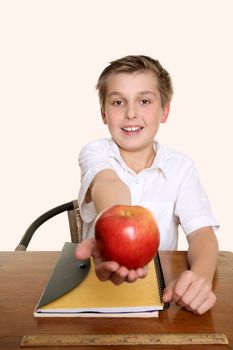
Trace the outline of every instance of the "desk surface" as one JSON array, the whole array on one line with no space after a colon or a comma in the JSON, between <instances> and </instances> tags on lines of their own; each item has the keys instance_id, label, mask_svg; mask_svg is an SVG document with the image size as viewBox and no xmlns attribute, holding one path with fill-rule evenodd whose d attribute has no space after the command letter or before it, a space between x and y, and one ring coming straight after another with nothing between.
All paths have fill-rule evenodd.
<instances>
[{"instance_id":1,"label":"desk surface","mask_svg":"<svg viewBox=\"0 0 233 350\"><path fill-rule=\"evenodd\" d=\"M33 311L58 257L59 252L27 252L0 252L0 349L20 349L20 343L23 335L42 334L92 334L96 333L101 334L113 333L118 334L145 333L225 333L228 338L229 345L197 346L198 350L205 349L233 349L233 299L232 295L233 287L233 253L227 252L220 252L217 270L214 283L214 289L217 295L217 302L212 310L201 316L195 315L172 304L167 311L161 312L158 319L114 319L52 318L34 319ZM181 271L186 268L186 252L160 252L166 283L178 276ZM187 346L166 346L167 349L187 349ZM129 347L118 346L116 350L129 349ZM64 348L55 347L50 349L59 350ZM155 349L155 347L146 346L146 349ZM156 349L165 349L164 347L156 346ZM88 347L92 349L99 349L102 347ZM78 349L89 349L83 347ZM130 349L135 348L130 345ZM134 347L139 349L144 347Z\"/></svg>"}]
</instances>

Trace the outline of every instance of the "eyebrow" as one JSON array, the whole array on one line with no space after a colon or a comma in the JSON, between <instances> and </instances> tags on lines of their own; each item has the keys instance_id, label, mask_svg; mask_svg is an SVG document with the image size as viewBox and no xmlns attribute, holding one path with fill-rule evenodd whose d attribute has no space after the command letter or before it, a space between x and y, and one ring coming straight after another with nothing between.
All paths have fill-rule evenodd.
<instances>
[{"instance_id":1,"label":"eyebrow","mask_svg":"<svg viewBox=\"0 0 233 350\"><path fill-rule=\"evenodd\" d=\"M152 91L146 90L145 91L141 91L137 94L140 95L142 95L151 94L155 96L157 95ZM115 95L119 96L123 96L124 94L120 92L116 91L114 91L110 93L109 96L110 97Z\"/></svg>"}]
</instances>

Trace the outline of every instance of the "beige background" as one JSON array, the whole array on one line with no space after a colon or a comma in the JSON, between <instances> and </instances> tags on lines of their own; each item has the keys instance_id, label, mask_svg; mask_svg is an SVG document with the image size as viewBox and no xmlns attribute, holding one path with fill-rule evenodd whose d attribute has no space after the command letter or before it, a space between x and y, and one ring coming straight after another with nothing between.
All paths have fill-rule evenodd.
<instances>
[{"instance_id":1,"label":"beige background","mask_svg":"<svg viewBox=\"0 0 233 350\"><path fill-rule=\"evenodd\" d=\"M233 251L232 228L232 119L232 86L233 76L232 37L233 29L232 18L233 2L229 0L116 0L81 1L21 0L1 0L0 5L0 53L1 177L1 214L0 229L1 235L0 250L13 250L26 228L37 216L54 206L76 198L80 180L77 159L80 148L87 142L95 138L108 136L107 130L101 122L95 85L99 74L109 61L128 54L146 54L159 59L168 70L173 78L175 93L169 120L160 130L158 138L162 143L188 154L195 160L200 176L208 194L214 211L221 224L218 234L221 249ZM61 215L46 224L38 230L29 249L58 250L69 237L66 216ZM179 247L183 250L186 246L182 232Z\"/></svg>"}]
</instances>

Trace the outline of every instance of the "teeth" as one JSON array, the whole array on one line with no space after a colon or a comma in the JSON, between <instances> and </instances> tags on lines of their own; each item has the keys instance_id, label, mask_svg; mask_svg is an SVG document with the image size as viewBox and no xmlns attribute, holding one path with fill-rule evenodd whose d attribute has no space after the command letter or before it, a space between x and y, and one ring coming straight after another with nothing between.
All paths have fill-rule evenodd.
<instances>
[{"instance_id":1,"label":"teeth","mask_svg":"<svg viewBox=\"0 0 233 350\"><path fill-rule=\"evenodd\" d=\"M133 131L137 131L141 130L141 127L125 127L127 128L123 128L123 130L129 132Z\"/></svg>"}]
</instances>

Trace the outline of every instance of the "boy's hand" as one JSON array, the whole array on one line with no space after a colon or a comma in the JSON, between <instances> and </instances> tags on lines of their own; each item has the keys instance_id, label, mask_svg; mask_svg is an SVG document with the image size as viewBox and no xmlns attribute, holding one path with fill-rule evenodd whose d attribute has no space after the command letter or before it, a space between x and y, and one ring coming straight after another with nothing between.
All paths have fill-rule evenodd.
<instances>
[{"instance_id":1,"label":"boy's hand","mask_svg":"<svg viewBox=\"0 0 233 350\"><path fill-rule=\"evenodd\" d=\"M113 261L105 261L101 255L95 240L94 238L83 241L76 251L76 257L81 260L86 259L92 256L94 261L96 274L98 278L102 281L111 280L116 286L124 282L133 282L137 280L137 278L144 278L147 274L147 270L148 270L147 266L142 267L135 270L128 270L125 266L120 266L117 262Z\"/></svg>"},{"instance_id":2,"label":"boy's hand","mask_svg":"<svg viewBox=\"0 0 233 350\"><path fill-rule=\"evenodd\" d=\"M197 274L189 270L182 273L178 279L172 282L167 287L164 292L163 299L164 302L168 302L170 301L194 313L198 314L202 314L209 310L214 305L216 301L216 297L212 290L211 284L208 280Z\"/></svg>"}]
</instances>

